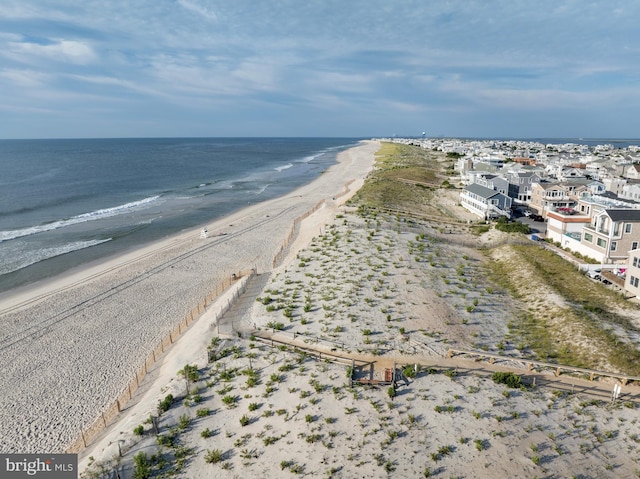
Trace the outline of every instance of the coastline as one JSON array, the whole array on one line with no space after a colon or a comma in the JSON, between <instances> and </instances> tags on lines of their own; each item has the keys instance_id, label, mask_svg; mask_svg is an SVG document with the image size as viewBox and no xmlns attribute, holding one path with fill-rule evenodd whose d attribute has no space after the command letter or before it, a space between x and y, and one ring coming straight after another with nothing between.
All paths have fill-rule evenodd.
<instances>
[{"instance_id":1,"label":"coastline","mask_svg":"<svg viewBox=\"0 0 640 479\"><path fill-rule=\"evenodd\" d=\"M5 339L0 346L0 359L9 366L5 381L5 394L0 405L0 436L7 452L49 452L62 449L116 397L156 342L166 335L184 315L221 281L235 271L256 268L259 272L270 270L272 258L284 241L294 219L302 215L324 199L330 200L350 181L364 178L372 166L377 143L365 140L356 147L340 153L337 162L317 179L285 196L248 207L206 226L211 235L206 239L199 238L200 229L187 231L152 244L71 272L53 280L34 284L0 298L0 312L7 327Z\"/></svg>"},{"instance_id":2,"label":"coastline","mask_svg":"<svg viewBox=\"0 0 640 479\"><path fill-rule=\"evenodd\" d=\"M206 347L215 336L212 317L217 308L215 304L167 355L133 405L93 444L80 455L81 470L118 470L124 476L132 475L133 457L142 453L157 475L278 478L290 473L328 477L572 477L631 477L636 470L640 440L635 432L640 394L637 384L624 387L620 401L611 403L609 384L517 368L511 361L497 365L443 356L447 348L472 348L477 341L501 342L511 315L512 296L494 289L485 272L480 254L453 233L437 235L437 225L414 226L389 218L361 216L353 209L328 201L302 222L282 264L265 274L222 321L215 359L208 359ZM400 376L393 399L387 385L349 385L349 362L332 363L331 355L357 359L359 378L381 380L385 368L421 365L415 378ZM509 388L490 379L495 370L522 374L530 388ZM176 372L186 364L197 365L199 377L185 398L185 380ZM147 419L158 414L157 405L168 393L175 397L168 410L158 417L158 437ZM440 206L451 200L444 195L436 200ZM473 312L466 308L477 297L477 307ZM282 321L283 330L274 332L274 323ZM286 305L292 304L293 316L287 317ZM250 370L257 380L250 384ZM119 458L118 443L125 457Z\"/></svg>"}]
</instances>

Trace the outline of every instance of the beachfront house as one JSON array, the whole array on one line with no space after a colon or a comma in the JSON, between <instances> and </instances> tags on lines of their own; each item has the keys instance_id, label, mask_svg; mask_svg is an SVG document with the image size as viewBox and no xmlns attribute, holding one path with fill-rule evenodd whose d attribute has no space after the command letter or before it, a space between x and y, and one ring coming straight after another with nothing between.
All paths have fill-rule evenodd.
<instances>
[{"instance_id":1,"label":"beachfront house","mask_svg":"<svg viewBox=\"0 0 640 479\"><path fill-rule=\"evenodd\" d=\"M531 188L532 184L541 180L540 176L536 172L530 171L519 171L515 172L509 172L505 175L508 182L508 195L517 203L528 203L531 199Z\"/></svg>"},{"instance_id":2,"label":"beachfront house","mask_svg":"<svg viewBox=\"0 0 640 479\"><path fill-rule=\"evenodd\" d=\"M531 188L531 198L530 205L539 214L546 218L548 211L560 208L570 208L576 203L564 186L558 183L541 180L541 181L532 183Z\"/></svg>"},{"instance_id":3,"label":"beachfront house","mask_svg":"<svg viewBox=\"0 0 640 479\"><path fill-rule=\"evenodd\" d=\"M460 195L461 206L484 219L490 219L502 216L510 217L510 211L512 203L512 199L507 195L481 185L475 183L466 186L462 191Z\"/></svg>"},{"instance_id":4,"label":"beachfront house","mask_svg":"<svg viewBox=\"0 0 640 479\"><path fill-rule=\"evenodd\" d=\"M584 227L592 222L589 214L581 214L573 208L567 208L554 211L547 212L547 224L546 237L551 240L559 244L564 248L568 248L573 251L578 252L584 255L590 256L588 249L581 246L581 239Z\"/></svg>"},{"instance_id":5,"label":"beachfront house","mask_svg":"<svg viewBox=\"0 0 640 479\"><path fill-rule=\"evenodd\" d=\"M583 227L581 242L590 252L589 256L603 263L617 263L626 262L629 256L629 251L638 249L640 242L640 209L624 208L620 209L605 209L594 212L590 222Z\"/></svg>"},{"instance_id":6,"label":"beachfront house","mask_svg":"<svg viewBox=\"0 0 640 479\"><path fill-rule=\"evenodd\" d=\"M625 291L636 298L640 299L640 249L634 249L629 251L629 258L626 270L625 284L624 287Z\"/></svg>"}]
</instances>

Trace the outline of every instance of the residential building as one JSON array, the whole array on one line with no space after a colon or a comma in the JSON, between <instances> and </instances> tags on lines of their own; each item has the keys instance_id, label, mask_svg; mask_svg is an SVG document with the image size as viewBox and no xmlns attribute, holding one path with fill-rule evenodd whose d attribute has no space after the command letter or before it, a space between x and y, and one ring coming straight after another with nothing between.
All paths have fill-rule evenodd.
<instances>
[{"instance_id":1,"label":"residential building","mask_svg":"<svg viewBox=\"0 0 640 479\"><path fill-rule=\"evenodd\" d=\"M634 249L629 251L629 258L626 271L625 282L624 288L626 292L640 299L640 249Z\"/></svg>"},{"instance_id":2,"label":"residential building","mask_svg":"<svg viewBox=\"0 0 640 479\"><path fill-rule=\"evenodd\" d=\"M581 244L591 251L590 257L602 262L613 263L626 262L629 255L629 251L637 249L640 244L640 209L604 209L600 211L593 211L591 222L582 229Z\"/></svg>"},{"instance_id":3,"label":"residential building","mask_svg":"<svg viewBox=\"0 0 640 479\"><path fill-rule=\"evenodd\" d=\"M537 182L533 182L531 186L531 197L530 206L534 209L541 215L546 218L548 211L552 211L558 208L569 208L575 205L576 201L569 193L569 191L562 184L549 182L544 180Z\"/></svg>"},{"instance_id":4,"label":"residential building","mask_svg":"<svg viewBox=\"0 0 640 479\"><path fill-rule=\"evenodd\" d=\"M512 203L511 198L506 195L494 190L478 184L470 184L465 187L460 195L461 206L484 219L495 218L501 216L510 217L510 210Z\"/></svg>"},{"instance_id":5,"label":"residential building","mask_svg":"<svg viewBox=\"0 0 640 479\"><path fill-rule=\"evenodd\" d=\"M540 176L536 173L531 171L519 171L515 172L508 172L506 176L508 183L508 194L516 203L529 203L531 199L531 190L532 184L541 180Z\"/></svg>"}]
</instances>

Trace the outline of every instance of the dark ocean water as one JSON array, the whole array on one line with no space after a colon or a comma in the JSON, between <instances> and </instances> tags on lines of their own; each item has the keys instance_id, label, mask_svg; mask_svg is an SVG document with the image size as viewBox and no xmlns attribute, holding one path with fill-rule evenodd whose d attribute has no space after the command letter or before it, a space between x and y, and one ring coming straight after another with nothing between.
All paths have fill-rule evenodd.
<instances>
[{"instance_id":1,"label":"dark ocean water","mask_svg":"<svg viewBox=\"0 0 640 479\"><path fill-rule=\"evenodd\" d=\"M358 139L242 138L223 139L215 138L180 139L9 140L0 140L0 292L60 273L74 266L170 235L185 229L199 226L245 206L282 195L314 179L335 161L337 153L356 144Z\"/></svg>"}]
</instances>

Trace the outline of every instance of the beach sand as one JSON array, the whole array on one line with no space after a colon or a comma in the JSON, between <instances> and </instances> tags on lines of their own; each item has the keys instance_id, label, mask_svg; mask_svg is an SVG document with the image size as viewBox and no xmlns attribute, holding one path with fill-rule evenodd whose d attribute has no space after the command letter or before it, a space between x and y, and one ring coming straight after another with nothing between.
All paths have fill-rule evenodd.
<instances>
[{"instance_id":1,"label":"beach sand","mask_svg":"<svg viewBox=\"0 0 640 479\"><path fill-rule=\"evenodd\" d=\"M303 221L282 263L272 271L266 264L250 282L240 301L215 325L216 312L234 292L230 290L191 327L149 375L134 402L100 438L80 455L82 471L120 470L126 478L132 473L132 456L144 452L152 469L187 477L275 477L290 476L361 478L390 477L523 478L546 477L614 478L638 476L640 439L637 432L639 388L625 385L620 400L610 403L611 384L518 370L518 361L496 365L443 357L448 347L501 351L508 333L507 324L517 305L510 295L489 282L484 258L478 253L471 238L450 228L361 216L343 204L351 193L328 201ZM355 378L381 381L394 365L407 374L399 374L394 398L386 385L352 386L349 377L350 365L355 366ZM495 383L490 376L496 370L521 372L534 387L512 389ZM175 399L170 408L159 416L158 427L164 446L160 447L148 417L158 415L158 403L170 393ZM185 380L176 373L187 364L198 366L198 380L190 384L187 398ZM355 191L368 168L355 172L345 163ZM442 206L463 216L450 196L440 196ZM376 148L372 144L349 153L371 157ZM210 345L216 357L209 361L206 346ZM143 435L132 434L142 425ZM119 458L118 443L125 457Z\"/></svg>"},{"instance_id":2,"label":"beach sand","mask_svg":"<svg viewBox=\"0 0 640 479\"><path fill-rule=\"evenodd\" d=\"M3 295L0 301L3 335L0 341L0 360L3 365L3 393L0 399L0 439L3 453L61 452L117 398L152 351L203 298L237 271L254 268L259 272L271 270L274 256L289 235L294 219L343 191L346 184L364 178L373 165L373 154L379 147L377 142L369 141L339 155L338 163L327 170L315 181L286 196L246 208L206 227L210 234L207 239L200 238L200 229L183 233L126 254L73 271L63 276Z\"/></svg>"}]
</instances>

